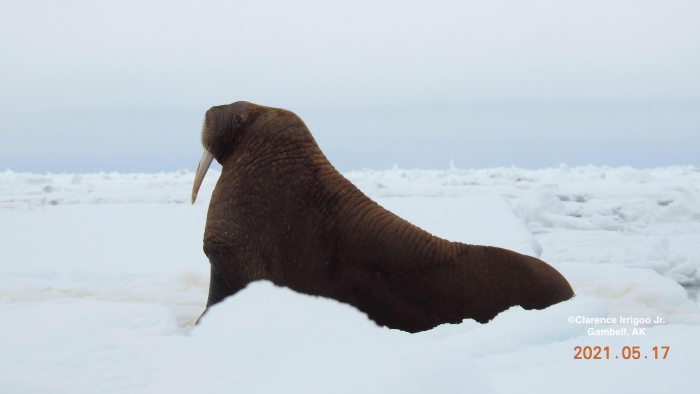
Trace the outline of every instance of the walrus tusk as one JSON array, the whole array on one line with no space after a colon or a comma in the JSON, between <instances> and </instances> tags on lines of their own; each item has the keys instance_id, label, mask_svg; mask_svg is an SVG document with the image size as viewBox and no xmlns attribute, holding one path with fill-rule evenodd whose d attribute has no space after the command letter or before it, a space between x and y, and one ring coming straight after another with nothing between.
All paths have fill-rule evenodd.
<instances>
[{"instance_id":1,"label":"walrus tusk","mask_svg":"<svg viewBox=\"0 0 700 394\"><path fill-rule=\"evenodd\" d=\"M193 205L196 200L198 192L205 176L214 158L214 155L205 149L198 165L194 181L191 198L191 202Z\"/></svg>"}]
</instances>

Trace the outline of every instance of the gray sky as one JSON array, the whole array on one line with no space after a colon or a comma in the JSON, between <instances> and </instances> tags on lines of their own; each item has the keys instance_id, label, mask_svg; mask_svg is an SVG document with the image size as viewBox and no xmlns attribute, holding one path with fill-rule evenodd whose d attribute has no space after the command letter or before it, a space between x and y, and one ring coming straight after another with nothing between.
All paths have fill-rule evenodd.
<instances>
[{"instance_id":1,"label":"gray sky","mask_svg":"<svg viewBox=\"0 0 700 394\"><path fill-rule=\"evenodd\" d=\"M385 169L396 163L405 168L446 168L451 158L458 167L522 166L531 167L596 164L647 166L700 163L700 1L483 2L347 1L94 2L1 1L0 9L0 171L156 171L195 167L201 152L199 130L204 112L210 106L242 100L290 109L302 117L331 161L342 171L365 168Z\"/></svg>"}]
</instances>

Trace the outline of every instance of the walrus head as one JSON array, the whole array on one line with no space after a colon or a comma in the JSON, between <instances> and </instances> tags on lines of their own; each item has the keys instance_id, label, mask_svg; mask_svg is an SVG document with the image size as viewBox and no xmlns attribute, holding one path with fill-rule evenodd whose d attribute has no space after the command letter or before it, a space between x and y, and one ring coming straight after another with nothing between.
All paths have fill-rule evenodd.
<instances>
[{"instance_id":1,"label":"walrus head","mask_svg":"<svg viewBox=\"0 0 700 394\"><path fill-rule=\"evenodd\" d=\"M196 171L191 198L192 205L196 201L197 195L202 182L214 158L220 163L222 163L228 147L232 145L235 135L243 132L243 127L247 125L250 118L250 113L254 106L246 102L238 102L230 105L215 106L209 109L206 113L203 121L201 133L201 140L204 150Z\"/></svg>"},{"instance_id":2,"label":"walrus head","mask_svg":"<svg viewBox=\"0 0 700 394\"><path fill-rule=\"evenodd\" d=\"M279 123L282 118L294 118L300 122L302 121L289 111L271 107L262 106L242 101L231 104L211 107L205 114L201 132L201 140L204 150L195 175L191 198L191 203L195 202L201 184L214 158L221 164L231 156L239 145L257 140L262 141L276 130L270 127L270 121Z\"/></svg>"}]
</instances>

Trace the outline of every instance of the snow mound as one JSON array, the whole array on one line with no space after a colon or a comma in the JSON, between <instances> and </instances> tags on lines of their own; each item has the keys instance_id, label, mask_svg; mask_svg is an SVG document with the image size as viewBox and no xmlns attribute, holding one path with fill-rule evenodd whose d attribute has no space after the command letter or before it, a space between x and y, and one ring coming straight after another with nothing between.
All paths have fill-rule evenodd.
<instances>
[{"instance_id":1,"label":"snow mound","mask_svg":"<svg viewBox=\"0 0 700 394\"><path fill-rule=\"evenodd\" d=\"M491 392L490 383L470 356L444 346L433 346L404 332L380 328L352 307L330 300L298 294L284 288L278 288L267 281L250 284L242 293L212 308L193 331L185 346L173 357L148 392L190 393L195 392L220 393L234 392L337 393L438 392L442 393Z\"/></svg>"}]
</instances>

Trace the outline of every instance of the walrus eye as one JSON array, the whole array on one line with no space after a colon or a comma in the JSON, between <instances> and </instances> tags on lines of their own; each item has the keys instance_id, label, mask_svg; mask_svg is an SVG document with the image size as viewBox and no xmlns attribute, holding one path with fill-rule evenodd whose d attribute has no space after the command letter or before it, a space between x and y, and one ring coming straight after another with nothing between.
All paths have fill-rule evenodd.
<instances>
[{"instance_id":1,"label":"walrus eye","mask_svg":"<svg viewBox=\"0 0 700 394\"><path fill-rule=\"evenodd\" d=\"M242 117L240 115L236 115L234 119L234 123L235 127L240 127L242 125L243 121Z\"/></svg>"}]
</instances>

